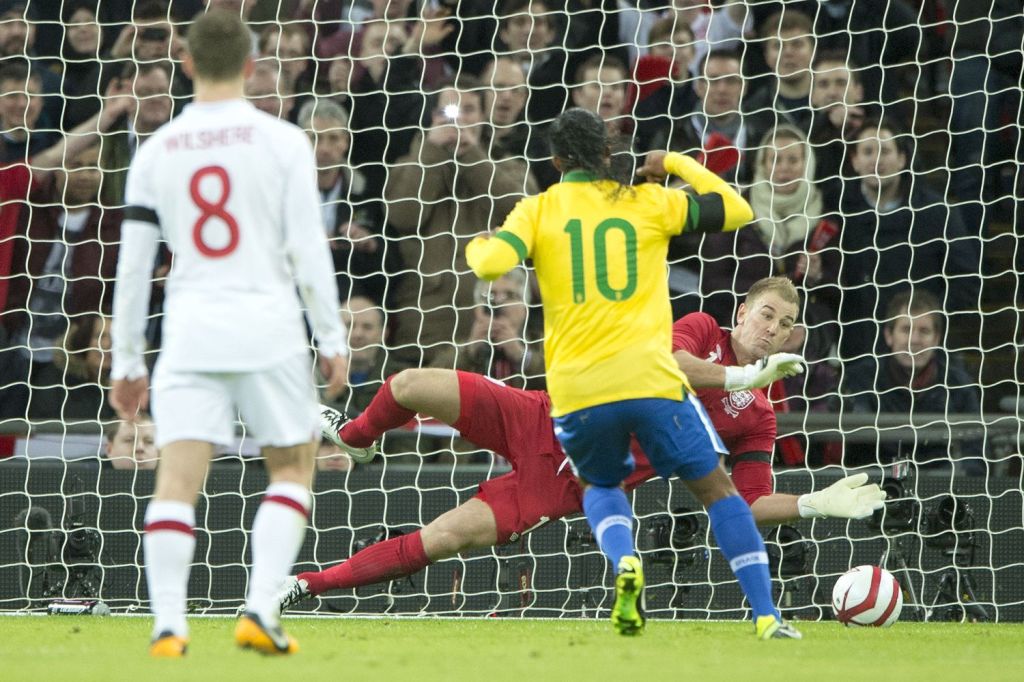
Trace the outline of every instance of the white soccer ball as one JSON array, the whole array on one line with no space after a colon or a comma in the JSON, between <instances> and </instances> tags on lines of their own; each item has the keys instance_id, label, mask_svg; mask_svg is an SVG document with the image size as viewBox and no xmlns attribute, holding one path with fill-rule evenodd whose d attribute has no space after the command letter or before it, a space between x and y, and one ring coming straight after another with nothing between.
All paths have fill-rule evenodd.
<instances>
[{"instance_id":1,"label":"white soccer ball","mask_svg":"<svg viewBox=\"0 0 1024 682\"><path fill-rule=\"evenodd\" d=\"M840 577L835 584L832 595L832 606L837 620L847 626L888 627L898 620L902 609L903 601L902 591L898 582L890 572L877 566L863 565L852 569Z\"/></svg>"}]
</instances>

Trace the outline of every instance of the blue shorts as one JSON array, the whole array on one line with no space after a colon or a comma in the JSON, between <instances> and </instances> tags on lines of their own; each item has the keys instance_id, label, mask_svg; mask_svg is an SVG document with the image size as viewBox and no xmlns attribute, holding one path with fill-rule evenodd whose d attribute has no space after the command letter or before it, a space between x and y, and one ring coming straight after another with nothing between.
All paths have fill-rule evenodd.
<instances>
[{"instance_id":1,"label":"blue shorts","mask_svg":"<svg viewBox=\"0 0 1024 682\"><path fill-rule=\"evenodd\" d=\"M719 457L728 453L703 406L694 396L688 395L681 401L658 398L627 400L590 407L555 418L555 432L577 475L585 481L598 486L617 486L633 472L634 460L629 448L631 435L635 435L655 470L664 478L676 475L685 480L697 480L710 474L719 464Z\"/></svg>"}]
</instances>

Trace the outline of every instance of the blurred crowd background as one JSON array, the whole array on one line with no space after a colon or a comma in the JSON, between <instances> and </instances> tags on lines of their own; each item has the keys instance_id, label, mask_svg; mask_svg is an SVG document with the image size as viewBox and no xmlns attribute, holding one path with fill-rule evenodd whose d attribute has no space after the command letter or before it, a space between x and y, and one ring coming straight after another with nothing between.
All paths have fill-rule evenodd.
<instances>
[{"instance_id":1,"label":"blurred crowd background","mask_svg":"<svg viewBox=\"0 0 1024 682\"><path fill-rule=\"evenodd\" d=\"M254 106L306 129L316 152L323 223L334 255L343 313L352 333L351 388L337 404L351 414L361 411L388 374L408 366L458 367L528 388L543 388L542 320L529 270L517 270L490 286L478 284L464 261L464 245L475 235L499 226L518 199L559 182L545 142L549 122L569 105L598 112L615 138L613 162L629 173L652 148L685 152L742 189L756 212L754 224L735 234L685 235L674 242L668 274L676 317L702 309L728 328L749 284L772 273L792 277L804 297L801 321L786 350L806 356L808 372L771 388L781 412L967 415L1018 408L1021 283L1022 113L1021 84L1024 19L1019 0L568 0L433 1L393 0L134 0L0 1L0 417L67 423L113 419L105 398L109 365L109 318L127 168L140 144L188 104L192 88L180 65L191 19L209 5L239 11L251 28L256 65L245 91ZM818 439L811 432L781 464L860 464L912 457L923 466L984 473L988 441L912 439L864 446ZM172 261L165 251L155 265L149 345L158 355L163 283Z\"/></svg>"}]
</instances>

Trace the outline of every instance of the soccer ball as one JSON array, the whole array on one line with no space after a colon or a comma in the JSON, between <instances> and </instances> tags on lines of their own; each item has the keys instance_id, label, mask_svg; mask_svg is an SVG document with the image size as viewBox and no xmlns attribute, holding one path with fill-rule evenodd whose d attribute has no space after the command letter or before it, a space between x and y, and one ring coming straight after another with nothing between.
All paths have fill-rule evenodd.
<instances>
[{"instance_id":1,"label":"soccer ball","mask_svg":"<svg viewBox=\"0 0 1024 682\"><path fill-rule=\"evenodd\" d=\"M840 577L835 584L832 595L832 606L837 620L847 626L861 626L888 627L898 620L902 609L903 599L901 588L894 576L888 571L877 566L863 565L852 569Z\"/></svg>"}]
</instances>

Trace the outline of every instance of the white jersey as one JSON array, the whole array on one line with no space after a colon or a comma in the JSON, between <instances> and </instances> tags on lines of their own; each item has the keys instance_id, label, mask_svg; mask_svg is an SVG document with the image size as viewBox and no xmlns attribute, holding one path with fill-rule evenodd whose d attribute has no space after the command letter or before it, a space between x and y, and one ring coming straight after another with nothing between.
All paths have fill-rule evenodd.
<instances>
[{"instance_id":1,"label":"white jersey","mask_svg":"<svg viewBox=\"0 0 1024 682\"><path fill-rule=\"evenodd\" d=\"M144 333L153 265L159 238L164 239L173 255L167 283L160 364L178 371L236 372L266 368L308 348L299 295L305 303L320 350L326 355L347 354L346 333L340 320L338 294L328 245L322 228L314 158L309 140L299 128L261 112L242 100L191 104L175 119L160 129L140 148L128 170L126 204L114 302L112 377L132 378L144 375Z\"/></svg>"}]
</instances>

